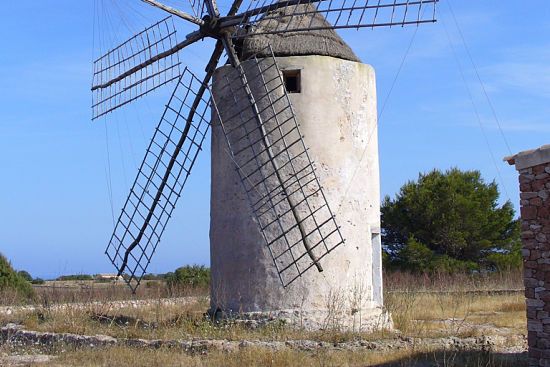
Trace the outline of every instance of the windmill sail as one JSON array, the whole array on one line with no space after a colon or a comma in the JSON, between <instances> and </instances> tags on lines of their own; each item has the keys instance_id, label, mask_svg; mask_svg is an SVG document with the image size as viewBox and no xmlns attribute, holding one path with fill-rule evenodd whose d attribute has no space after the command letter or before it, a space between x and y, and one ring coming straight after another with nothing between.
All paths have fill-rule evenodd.
<instances>
[{"instance_id":1,"label":"windmill sail","mask_svg":"<svg viewBox=\"0 0 550 367\"><path fill-rule=\"evenodd\" d=\"M160 121L148 148L146 154L117 223L106 252L110 260L114 264L120 275L125 274L125 279L134 292L145 273L183 188L200 151L210 124L210 100L207 87L186 68L185 68Z\"/></svg>"},{"instance_id":2,"label":"windmill sail","mask_svg":"<svg viewBox=\"0 0 550 367\"><path fill-rule=\"evenodd\" d=\"M243 0L234 0L227 17L220 16L215 1L188 0L193 16L154 0L142 1L195 24L199 28L188 34L185 40L178 43L171 17L165 18L142 31L94 62L92 120L102 116L172 81L177 81L177 85L155 132L105 253L135 292L145 273L201 148L210 124L210 108L212 104L214 120L226 139L229 153L236 166L251 207L283 285L287 286L313 266L322 271L321 260L344 241L319 181L298 126L282 77L271 48L242 63L234 50L249 41L258 43L257 34L276 34L288 38L301 31L388 26L435 22L436 0L249 0L249 9L237 15ZM207 68L207 75L201 83L186 67L181 74L178 51L207 36L218 41ZM224 48L234 69L215 84L215 92L211 101L207 85ZM266 43L276 38L269 36Z\"/></svg>"},{"instance_id":3,"label":"windmill sail","mask_svg":"<svg viewBox=\"0 0 550 367\"><path fill-rule=\"evenodd\" d=\"M177 45L176 31L171 17L167 17L142 31L93 62L93 100L92 109L93 119L100 117L180 77L180 61L177 53L172 53L168 56L162 57Z\"/></svg>"},{"instance_id":4,"label":"windmill sail","mask_svg":"<svg viewBox=\"0 0 550 367\"><path fill-rule=\"evenodd\" d=\"M320 260L344 241L321 187L301 134L279 69L271 49L263 53L272 55L259 59L254 57L239 65L214 83L213 97L216 106L222 105L226 107L216 111L220 129L226 137L231 157L237 168L253 212L278 272L283 285L287 286L313 266L322 271Z\"/></svg>"},{"instance_id":5,"label":"windmill sail","mask_svg":"<svg viewBox=\"0 0 550 367\"><path fill-rule=\"evenodd\" d=\"M329 29L398 26L435 22L435 10L438 0L420 0L416 1L406 0L296 0L283 1L273 0L261 2L253 0L250 4L249 9L243 13L234 17L234 19L240 19L239 26L246 29L252 27L254 35ZM234 35L235 38L248 37L248 32L237 31Z\"/></svg>"}]
</instances>

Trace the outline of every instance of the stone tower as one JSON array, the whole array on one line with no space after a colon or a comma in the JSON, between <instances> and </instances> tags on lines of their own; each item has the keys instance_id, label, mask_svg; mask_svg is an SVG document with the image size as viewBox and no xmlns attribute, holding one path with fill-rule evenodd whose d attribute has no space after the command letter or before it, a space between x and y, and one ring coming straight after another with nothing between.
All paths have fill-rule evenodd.
<instances>
[{"instance_id":1,"label":"stone tower","mask_svg":"<svg viewBox=\"0 0 550 367\"><path fill-rule=\"evenodd\" d=\"M375 73L372 67L360 62L348 45L332 30L286 33L282 35L260 35L246 38L239 51L243 57L264 52L264 47L270 43L283 76L293 78L287 86L291 102L311 157L316 162L317 174L331 209L338 215L336 219L346 242L320 261L324 269L322 273L312 268L288 287L282 287L273 263L252 213L219 125L213 120L212 150L211 220L210 229L212 282L211 297L211 310L222 314L248 318L278 318L311 329L335 326L355 330L367 330L390 326L391 322L383 309L380 225L380 204ZM232 72L232 66L221 66L213 76L213 94L219 89L217 85L224 75ZM222 103L217 106L219 110L231 107ZM325 22L319 14L312 21ZM260 22L257 27L269 27L269 24Z\"/></svg>"}]
</instances>

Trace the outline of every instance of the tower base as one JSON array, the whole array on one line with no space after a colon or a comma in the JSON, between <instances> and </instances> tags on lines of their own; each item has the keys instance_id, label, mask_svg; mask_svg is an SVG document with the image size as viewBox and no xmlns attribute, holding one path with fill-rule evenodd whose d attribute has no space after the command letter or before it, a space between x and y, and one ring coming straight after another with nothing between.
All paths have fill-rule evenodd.
<instances>
[{"instance_id":1,"label":"tower base","mask_svg":"<svg viewBox=\"0 0 550 367\"><path fill-rule=\"evenodd\" d=\"M264 326L270 324L282 324L308 331L325 330L334 330L358 332L372 332L382 330L393 330L393 322L390 313L382 308L375 308L373 309L359 311L352 315L343 313L336 310L304 310L296 309L280 310L265 312L255 312L233 313L224 312L219 309L216 313L209 309L208 313L214 321L231 321L244 324L252 328Z\"/></svg>"}]
</instances>

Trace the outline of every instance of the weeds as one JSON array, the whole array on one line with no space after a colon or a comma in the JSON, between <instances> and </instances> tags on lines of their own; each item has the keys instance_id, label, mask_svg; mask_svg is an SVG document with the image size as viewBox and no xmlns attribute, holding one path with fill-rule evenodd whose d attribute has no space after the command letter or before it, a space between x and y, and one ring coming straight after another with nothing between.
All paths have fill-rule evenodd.
<instances>
[{"instance_id":1,"label":"weeds","mask_svg":"<svg viewBox=\"0 0 550 367\"><path fill-rule=\"evenodd\" d=\"M124 338L163 339L194 339L283 341L303 339L333 343L394 338L487 335L521 335L526 333L524 297L519 293L490 293L495 290L516 287L518 282L511 274L479 278L464 276L454 279L443 275L433 278L394 273L386 276L385 293L386 307L391 312L395 326L401 333L384 331L369 333L347 331L339 327L342 302L361 302L360 293L349 300L335 293L326 298L326 306L330 311L325 330L307 331L279 322L274 322L261 327L252 328L239 322L213 322L204 314L209 305L206 288L191 303L167 304L160 301L166 295L161 288L152 287L138 296L153 299L147 306L135 307L131 305L123 306L98 301L123 299L126 295L116 292L126 292L119 285L105 284L70 293L63 288L63 299L84 303L86 307L53 307L59 289L45 291L40 296L41 301L35 309L14 311L11 315L0 314L0 324L11 322L22 323L27 330L62 332L91 335L101 334ZM245 365L280 366L294 365L307 366L419 366L416 361L429 361L429 366L468 366L507 367L525 365L523 357L516 355L500 355L492 353L463 352L459 353L442 350L395 350L383 353L365 350L361 352L335 350L319 353L291 350L275 352L269 349L247 348L230 353L210 352L206 355L190 355L178 350L138 350L122 347L99 350L78 350L61 353L54 364L61 366L99 366L106 365L129 366L162 366L175 365L198 366L241 366ZM183 290L179 292L197 295L198 290Z\"/></svg>"}]
</instances>

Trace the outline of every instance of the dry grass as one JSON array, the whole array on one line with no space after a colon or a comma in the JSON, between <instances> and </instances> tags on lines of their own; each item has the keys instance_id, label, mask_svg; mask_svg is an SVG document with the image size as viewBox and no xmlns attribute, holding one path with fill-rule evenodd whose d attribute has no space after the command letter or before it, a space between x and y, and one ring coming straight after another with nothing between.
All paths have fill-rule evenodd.
<instances>
[{"instance_id":1,"label":"dry grass","mask_svg":"<svg viewBox=\"0 0 550 367\"><path fill-rule=\"evenodd\" d=\"M136 294L132 294L130 290L124 282L101 282L90 280L84 281L48 281L42 285L32 285L35 292L35 297L31 299L24 299L19 294L7 290L3 290L0 295L0 306L25 305L40 305L47 306L52 304L67 303L104 302L127 300L139 300L175 297L200 296L208 294L208 289L202 287L194 288L188 287L172 288L168 288L163 281L155 280L149 280L143 281Z\"/></svg>"},{"instance_id":2,"label":"dry grass","mask_svg":"<svg viewBox=\"0 0 550 367\"><path fill-rule=\"evenodd\" d=\"M0 324L19 321L29 330L63 332L91 335L100 334L126 338L161 339L214 339L282 341L296 339L306 339L333 342L340 342L359 339L370 340L408 336L415 337L473 336L480 335L526 335L524 295L520 293L491 293L487 290L520 288L521 274L512 274L481 278L467 277L415 277L404 274L393 274L386 277L385 303L392 315L396 327L401 333L380 332L375 334L344 332L333 330L310 332L299 330L280 323L274 323L261 328L251 329L242 324L213 324L203 315L209 304L205 292L192 303L179 305L163 305L159 302L146 307L112 307L90 304L83 308L68 307L61 309L50 307L52 302L43 303L37 310L17 312L9 316L0 316ZM332 350L319 353L291 350L274 352L270 350L247 348L232 353L210 352L206 355L190 355L178 350L138 350L127 347L118 347L100 350L76 350L63 352L49 365L70 366L240 366L374 366L518 366L525 365L525 356L470 352L453 353L425 350L364 351L358 352ZM120 299L120 295L110 295L104 291L100 300ZM74 296L74 301L81 302L87 299ZM153 299L161 299L165 294L159 293ZM430 362L421 365L419 361Z\"/></svg>"},{"instance_id":3,"label":"dry grass","mask_svg":"<svg viewBox=\"0 0 550 367\"><path fill-rule=\"evenodd\" d=\"M263 348L249 348L231 353L217 351L213 352L191 355L178 350L160 348L160 349L137 350L133 348L123 347L115 347L96 350L85 349L61 353L52 361L42 364L33 364L33 366L50 367L101 367L106 366L129 367L161 367L180 366L193 367L220 366L228 367L261 366L285 367L289 366L312 367L345 366L413 367L443 366L448 367L516 367L527 366L525 357L512 354L499 354L483 352L450 352L418 349L414 350L408 349L396 350L385 353L374 351L351 352L347 351L318 351L314 352L290 350L274 351Z\"/></svg>"},{"instance_id":4,"label":"dry grass","mask_svg":"<svg viewBox=\"0 0 550 367\"><path fill-rule=\"evenodd\" d=\"M480 277L473 277L464 275L453 277L446 275L431 277L416 277L401 273L395 273L386 277L386 286L385 305L392 314L395 327L407 335L423 337L444 336L468 336L509 333L526 334L525 299L522 292L494 293L498 291L522 288L522 276L519 272Z\"/></svg>"},{"instance_id":5,"label":"dry grass","mask_svg":"<svg viewBox=\"0 0 550 367\"><path fill-rule=\"evenodd\" d=\"M432 336L455 335L466 336L487 333L492 328L510 328L512 332L520 334L526 332L525 309L525 302L522 294L497 295L479 294L437 294L408 292L410 293L389 294L386 298L386 304L393 316L395 327L407 335L414 336Z\"/></svg>"},{"instance_id":6,"label":"dry grass","mask_svg":"<svg viewBox=\"0 0 550 367\"><path fill-rule=\"evenodd\" d=\"M278 366L282 367L294 365L299 365L303 367L316 366L360 366L380 364L406 357L407 351L395 353L391 358L375 352L356 353L336 352L329 352L313 353L288 350L275 352L264 349L251 348L235 353L229 354L221 352L213 352L206 355L189 355L182 352L162 349L143 351L137 354L134 350L127 348L113 348L101 351L82 351L65 354L54 363L71 366L118 366L122 367L153 366L224 366L231 367L254 366Z\"/></svg>"}]
</instances>

